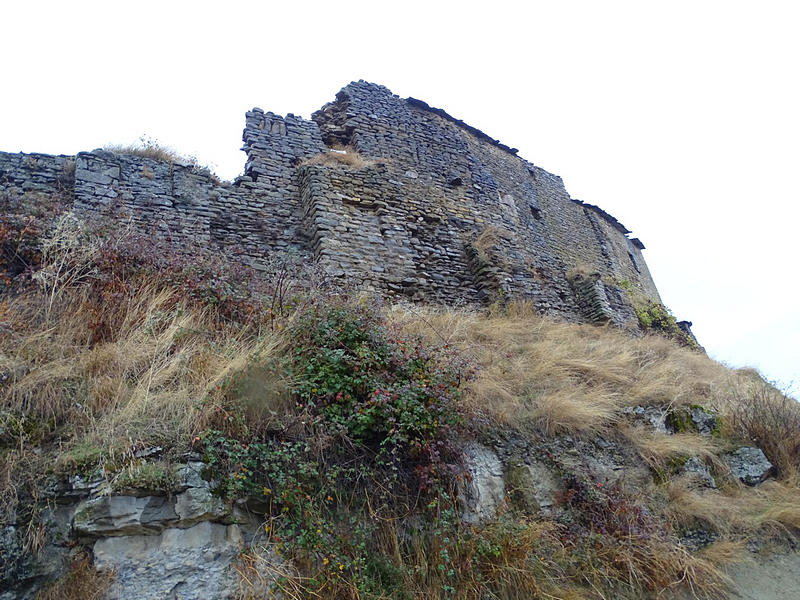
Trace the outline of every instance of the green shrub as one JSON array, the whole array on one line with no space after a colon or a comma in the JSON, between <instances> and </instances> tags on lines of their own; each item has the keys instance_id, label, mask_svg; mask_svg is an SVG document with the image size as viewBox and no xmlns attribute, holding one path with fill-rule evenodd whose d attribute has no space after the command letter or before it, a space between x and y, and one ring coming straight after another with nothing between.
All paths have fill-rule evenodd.
<instances>
[{"instance_id":1,"label":"green shrub","mask_svg":"<svg viewBox=\"0 0 800 600\"><path fill-rule=\"evenodd\" d=\"M694 338L679 327L675 318L666 307L649 299L644 301L634 302L637 317L641 328L645 330L650 330L659 333L684 345L696 350L700 350L700 347Z\"/></svg>"},{"instance_id":2,"label":"green shrub","mask_svg":"<svg viewBox=\"0 0 800 600\"><path fill-rule=\"evenodd\" d=\"M73 445L68 451L60 455L56 466L58 472L71 475L76 474L86 477L90 477L97 472L107 458L107 454L105 450L94 444L85 440L80 440Z\"/></svg>"},{"instance_id":3,"label":"green shrub","mask_svg":"<svg viewBox=\"0 0 800 600\"><path fill-rule=\"evenodd\" d=\"M346 432L351 439L375 449L401 445L417 453L426 444L440 437L458 422L455 404L465 373L462 363L451 357L448 365L437 350L421 343L400 339L381 320L376 308L366 305L344 305L324 307L304 315L291 330L292 349L286 363L298 401L313 414L319 415L327 427Z\"/></svg>"},{"instance_id":4,"label":"green shrub","mask_svg":"<svg viewBox=\"0 0 800 600\"><path fill-rule=\"evenodd\" d=\"M280 553L289 557L304 577L303 586L309 596L379 598L398 597L403 570L392 559L376 559L387 554L387 548L378 548L382 524L415 512L427 517L423 528L433 529L445 511L429 511L426 506L436 507L454 485L455 451L448 445L461 419L456 407L461 384L470 374L460 357L416 340L404 338L386 324L376 305L327 298L323 305L313 305L297 317L287 330L287 349L282 359L246 368L248 382L260 381L256 372L261 368L273 374L263 380L273 380L275 371L283 371L295 412L268 430L242 421L242 416L228 411L222 428L206 430L198 437L210 475L219 483L218 493L229 498L249 498L264 505L269 515L267 530ZM248 384L246 405L257 401L257 390ZM263 402L270 403L275 387L265 385ZM234 375L228 395L242 389ZM235 398L230 398L232 410L238 406Z\"/></svg>"},{"instance_id":5,"label":"green shrub","mask_svg":"<svg viewBox=\"0 0 800 600\"><path fill-rule=\"evenodd\" d=\"M176 474L170 465L158 462L141 462L137 464L130 464L118 473L112 483L114 491L132 489L145 490L156 493L163 492L172 492L177 482Z\"/></svg>"}]
</instances>

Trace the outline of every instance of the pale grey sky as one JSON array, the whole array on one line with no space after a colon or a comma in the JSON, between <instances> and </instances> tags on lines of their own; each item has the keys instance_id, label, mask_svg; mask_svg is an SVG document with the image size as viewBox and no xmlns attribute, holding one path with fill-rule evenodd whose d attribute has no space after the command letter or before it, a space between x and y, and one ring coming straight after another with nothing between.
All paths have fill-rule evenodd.
<instances>
[{"instance_id":1,"label":"pale grey sky","mask_svg":"<svg viewBox=\"0 0 800 600\"><path fill-rule=\"evenodd\" d=\"M571 196L600 206L615 216L646 243L645 255L665 302L678 317L693 320L695 332L712 356L733 366L754 365L768 377L800 393L800 290L796 273L798 226L800 219L800 64L800 9L794 1L687 1L417 2L189 2L140 0L136 2L6 2L0 18L0 150L70 154L112 143L130 143L145 134L196 158L229 179L241 172L245 155L239 151L245 111L253 107L307 117L350 81L361 78L386 85L399 95L419 97L518 149L523 157L563 177Z\"/></svg>"}]
</instances>

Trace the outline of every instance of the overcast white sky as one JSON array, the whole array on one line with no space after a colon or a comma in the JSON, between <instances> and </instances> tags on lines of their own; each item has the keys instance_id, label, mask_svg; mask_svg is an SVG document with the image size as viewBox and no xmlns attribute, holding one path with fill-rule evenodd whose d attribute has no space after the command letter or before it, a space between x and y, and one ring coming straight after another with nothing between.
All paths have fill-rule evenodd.
<instances>
[{"instance_id":1,"label":"overcast white sky","mask_svg":"<svg viewBox=\"0 0 800 600\"><path fill-rule=\"evenodd\" d=\"M229 179L241 172L245 155L239 151L245 111L253 107L307 117L350 81L361 78L384 84L400 95L419 97L518 149L523 157L563 177L571 196L600 206L618 218L648 246L645 255L664 300L678 318L693 320L696 334L712 356L733 366L756 365L765 375L800 394L800 288L797 271L800 216L800 3L789 1L688 1L416 2L302 2L150 2L27 2L6 1L0 9L0 150L72 154L111 143L131 143L145 134L196 158Z\"/></svg>"}]
</instances>

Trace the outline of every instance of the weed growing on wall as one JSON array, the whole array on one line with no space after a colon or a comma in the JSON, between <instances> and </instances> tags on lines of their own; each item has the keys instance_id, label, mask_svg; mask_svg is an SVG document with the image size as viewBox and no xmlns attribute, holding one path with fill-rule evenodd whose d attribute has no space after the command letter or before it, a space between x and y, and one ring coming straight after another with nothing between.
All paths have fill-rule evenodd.
<instances>
[{"instance_id":1,"label":"weed growing on wall","mask_svg":"<svg viewBox=\"0 0 800 600\"><path fill-rule=\"evenodd\" d=\"M628 293L631 298L640 326L643 330L655 332L680 343L694 350L702 350L693 336L680 328L675 318L665 306L639 296L629 289Z\"/></svg>"}]
</instances>

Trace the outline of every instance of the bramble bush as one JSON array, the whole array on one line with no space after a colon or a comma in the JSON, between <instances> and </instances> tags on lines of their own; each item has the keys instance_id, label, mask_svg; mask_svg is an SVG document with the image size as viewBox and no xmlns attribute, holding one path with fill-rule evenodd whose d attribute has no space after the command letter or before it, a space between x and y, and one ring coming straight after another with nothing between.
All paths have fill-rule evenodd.
<instances>
[{"instance_id":1,"label":"bramble bush","mask_svg":"<svg viewBox=\"0 0 800 600\"><path fill-rule=\"evenodd\" d=\"M295 410L283 427L266 431L246 424L204 431L199 440L209 471L219 483L219 492L226 497L258 499L269 507L268 533L281 551L291 557L308 578L304 585L310 593L336 597L378 597L399 585L395 566L375 560L386 553L375 549L376 533L384 522L394 522L413 512L424 513L449 497L457 468L451 442L462 420L456 405L462 383L470 377L470 371L459 355L399 336L383 319L377 305L328 297L299 314L287 328L287 349L276 365L263 365L264 370L280 368L288 379ZM232 404L227 418L235 420Z\"/></svg>"},{"instance_id":2,"label":"bramble bush","mask_svg":"<svg viewBox=\"0 0 800 600\"><path fill-rule=\"evenodd\" d=\"M37 268L41 260L40 241L47 231L65 210L63 199L56 197L11 197L7 195L0 195L0 291L5 291L14 284L30 276L33 270Z\"/></svg>"},{"instance_id":3,"label":"bramble bush","mask_svg":"<svg viewBox=\"0 0 800 600\"><path fill-rule=\"evenodd\" d=\"M364 304L335 304L311 310L300 317L290 332L291 350L285 362L298 402L311 413L320 416L327 427L346 434L353 441L383 454L401 446L414 458L430 452L429 444L446 437L459 420L455 407L460 393L460 387L468 372L462 360L455 355L443 356L442 351L418 342L401 339L382 322L376 307Z\"/></svg>"}]
</instances>

